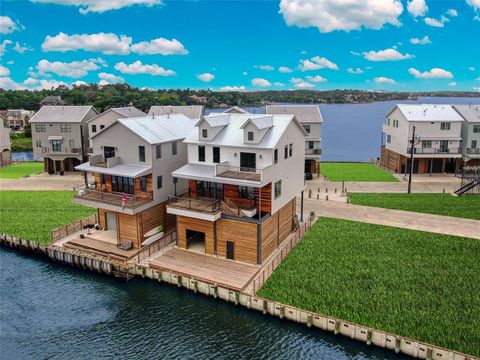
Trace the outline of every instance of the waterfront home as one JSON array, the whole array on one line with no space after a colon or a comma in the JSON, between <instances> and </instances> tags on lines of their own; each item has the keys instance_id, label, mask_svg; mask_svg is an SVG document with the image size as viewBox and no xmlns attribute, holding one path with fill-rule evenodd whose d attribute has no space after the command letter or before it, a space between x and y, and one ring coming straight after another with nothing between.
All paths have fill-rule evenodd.
<instances>
[{"instance_id":1,"label":"waterfront home","mask_svg":"<svg viewBox=\"0 0 480 360\"><path fill-rule=\"evenodd\" d=\"M5 116L6 122L6 126L15 129L22 129L33 116L35 112L27 110L21 109L8 109Z\"/></svg>"},{"instance_id":2,"label":"waterfront home","mask_svg":"<svg viewBox=\"0 0 480 360\"><path fill-rule=\"evenodd\" d=\"M12 160L11 159L11 146L10 133L11 129L6 126L6 121L4 117L0 115L0 166L5 166L11 164Z\"/></svg>"},{"instance_id":3,"label":"waterfront home","mask_svg":"<svg viewBox=\"0 0 480 360\"><path fill-rule=\"evenodd\" d=\"M455 172L462 156L461 139L461 132L463 119L451 105L400 104L399 104L387 113L386 122L383 126L383 145L381 151L380 165L392 171L405 174L409 172L413 132L415 128L413 173L432 173Z\"/></svg>"},{"instance_id":4,"label":"waterfront home","mask_svg":"<svg viewBox=\"0 0 480 360\"><path fill-rule=\"evenodd\" d=\"M321 156L322 151L321 144L321 128L323 121L320 109L317 105L266 105L266 114L293 114L302 125L304 128L307 134L305 141L305 173L313 174L314 175L319 173Z\"/></svg>"},{"instance_id":5,"label":"waterfront home","mask_svg":"<svg viewBox=\"0 0 480 360\"><path fill-rule=\"evenodd\" d=\"M171 172L187 163L187 145L181 142L194 127L195 122L182 114L174 114L153 117L149 116L119 119L103 130L91 136L93 153L87 162L75 168L93 175L94 183L78 188L74 199L75 203L97 208L100 227L106 231L103 236L119 244L130 240L134 248L140 248L146 239L157 234L155 230L161 225L165 231L174 228L174 216L167 216L165 208L168 195L176 193L177 187L186 187L186 181L174 181Z\"/></svg>"},{"instance_id":6,"label":"waterfront home","mask_svg":"<svg viewBox=\"0 0 480 360\"><path fill-rule=\"evenodd\" d=\"M305 157L304 148L306 132L294 115L258 115L230 113L217 113L202 117L184 141L188 146L188 163L172 173L175 178L187 180L188 186L170 197L166 212L177 216L177 243L179 248L252 264L261 264L287 237L294 227L296 211L296 196L300 195L304 188L303 166Z\"/></svg>"},{"instance_id":7,"label":"waterfront home","mask_svg":"<svg viewBox=\"0 0 480 360\"><path fill-rule=\"evenodd\" d=\"M237 106L233 106L223 111L223 113L244 114L249 114L249 112Z\"/></svg>"},{"instance_id":8,"label":"waterfront home","mask_svg":"<svg viewBox=\"0 0 480 360\"><path fill-rule=\"evenodd\" d=\"M203 116L204 112L204 106L202 105L178 106L174 106L168 105L166 106L151 106L151 107L148 113L149 116L154 116L172 114L182 114L186 116L191 119L199 119Z\"/></svg>"},{"instance_id":9,"label":"waterfront home","mask_svg":"<svg viewBox=\"0 0 480 360\"><path fill-rule=\"evenodd\" d=\"M51 174L67 171L73 171L75 166L80 164L86 159L86 148L88 145L88 132L87 121L99 114L92 106L44 106L30 119L32 134L32 140L34 159L37 160L43 156L45 171Z\"/></svg>"},{"instance_id":10,"label":"waterfront home","mask_svg":"<svg viewBox=\"0 0 480 360\"><path fill-rule=\"evenodd\" d=\"M52 96L47 96L39 103L40 107L45 106L52 106L65 105L66 103L60 96L50 95Z\"/></svg>"},{"instance_id":11,"label":"waterfront home","mask_svg":"<svg viewBox=\"0 0 480 360\"><path fill-rule=\"evenodd\" d=\"M462 165L469 166L480 166L480 105L453 105L454 109L458 112L463 119L461 134L462 138L462 154L463 158Z\"/></svg>"}]
</instances>

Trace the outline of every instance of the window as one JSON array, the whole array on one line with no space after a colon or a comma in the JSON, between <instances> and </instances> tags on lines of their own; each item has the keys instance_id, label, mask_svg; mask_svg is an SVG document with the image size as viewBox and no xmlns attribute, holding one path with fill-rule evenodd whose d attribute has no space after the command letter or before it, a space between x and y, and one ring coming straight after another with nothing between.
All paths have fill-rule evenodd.
<instances>
[{"instance_id":1,"label":"window","mask_svg":"<svg viewBox=\"0 0 480 360\"><path fill-rule=\"evenodd\" d=\"M75 146L75 141L72 139L70 139L69 142L69 146L70 148L74 148Z\"/></svg>"},{"instance_id":2,"label":"window","mask_svg":"<svg viewBox=\"0 0 480 360\"><path fill-rule=\"evenodd\" d=\"M100 125L100 130L104 129L105 127L105 125Z\"/></svg>"},{"instance_id":3,"label":"window","mask_svg":"<svg viewBox=\"0 0 480 360\"><path fill-rule=\"evenodd\" d=\"M213 162L216 163L220 163L220 148L218 147L213 147Z\"/></svg>"},{"instance_id":4,"label":"window","mask_svg":"<svg viewBox=\"0 0 480 360\"><path fill-rule=\"evenodd\" d=\"M205 162L205 146L198 146L198 161L201 162Z\"/></svg>"},{"instance_id":5,"label":"window","mask_svg":"<svg viewBox=\"0 0 480 360\"><path fill-rule=\"evenodd\" d=\"M172 155L176 155L177 153L177 142L172 142Z\"/></svg>"},{"instance_id":6,"label":"window","mask_svg":"<svg viewBox=\"0 0 480 360\"><path fill-rule=\"evenodd\" d=\"M307 133L308 134L310 134L311 130L311 126L309 125L303 125L303 127Z\"/></svg>"},{"instance_id":7,"label":"window","mask_svg":"<svg viewBox=\"0 0 480 360\"><path fill-rule=\"evenodd\" d=\"M254 133L250 131L247 133L247 137L248 141L253 141L254 139Z\"/></svg>"},{"instance_id":8,"label":"window","mask_svg":"<svg viewBox=\"0 0 480 360\"><path fill-rule=\"evenodd\" d=\"M35 127L35 131L38 132L46 132L46 128L45 124L36 124Z\"/></svg>"},{"instance_id":9,"label":"window","mask_svg":"<svg viewBox=\"0 0 480 360\"><path fill-rule=\"evenodd\" d=\"M387 142L387 143L391 143L391 135L389 134L387 134L387 140L386 138Z\"/></svg>"},{"instance_id":10,"label":"window","mask_svg":"<svg viewBox=\"0 0 480 360\"><path fill-rule=\"evenodd\" d=\"M132 178L117 176L112 176L112 191L115 192L119 192L131 194L134 194L134 179Z\"/></svg>"},{"instance_id":11,"label":"window","mask_svg":"<svg viewBox=\"0 0 480 360\"><path fill-rule=\"evenodd\" d=\"M146 192L147 190L147 180L146 176L142 176L141 178L140 176L140 187L142 192Z\"/></svg>"},{"instance_id":12,"label":"window","mask_svg":"<svg viewBox=\"0 0 480 360\"><path fill-rule=\"evenodd\" d=\"M477 145L477 140L472 140L471 143L471 147L472 149L476 149Z\"/></svg>"},{"instance_id":13,"label":"window","mask_svg":"<svg viewBox=\"0 0 480 360\"><path fill-rule=\"evenodd\" d=\"M277 181L274 185L274 198L276 199L281 196L281 180Z\"/></svg>"},{"instance_id":14,"label":"window","mask_svg":"<svg viewBox=\"0 0 480 360\"><path fill-rule=\"evenodd\" d=\"M287 159L288 157L288 145L285 145L284 152L284 158Z\"/></svg>"},{"instance_id":15,"label":"window","mask_svg":"<svg viewBox=\"0 0 480 360\"><path fill-rule=\"evenodd\" d=\"M430 140L422 140L422 148L432 148L432 141Z\"/></svg>"},{"instance_id":16,"label":"window","mask_svg":"<svg viewBox=\"0 0 480 360\"><path fill-rule=\"evenodd\" d=\"M207 138L208 136L208 130L206 129L202 129L202 136L203 138Z\"/></svg>"},{"instance_id":17,"label":"window","mask_svg":"<svg viewBox=\"0 0 480 360\"><path fill-rule=\"evenodd\" d=\"M61 140L53 140L51 141L52 147L52 151L56 152L60 152L61 150Z\"/></svg>"},{"instance_id":18,"label":"window","mask_svg":"<svg viewBox=\"0 0 480 360\"><path fill-rule=\"evenodd\" d=\"M241 198L253 200L255 199L255 190L253 187L241 186L239 188L239 197Z\"/></svg>"},{"instance_id":19,"label":"window","mask_svg":"<svg viewBox=\"0 0 480 360\"><path fill-rule=\"evenodd\" d=\"M61 132L71 132L71 125L69 124L61 124Z\"/></svg>"},{"instance_id":20,"label":"window","mask_svg":"<svg viewBox=\"0 0 480 360\"><path fill-rule=\"evenodd\" d=\"M480 125L473 125L473 133L480 133Z\"/></svg>"},{"instance_id":21,"label":"window","mask_svg":"<svg viewBox=\"0 0 480 360\"><path fill-rule=\"evenodd\" d=\"M138 147L139 153L139 161L141 162L145 162L145 148L144 146L140 146Z\"/></svg>"},{"instance_id":22,"label":"window","mask_svg":"<svg viewBox=\"0 0 480 360\"><path fill-rule=\"evenodd\" d=\"M274 149L274 163L277 164L278 162L278 149Z\"/></svg>"},{"instance_id":23,"label":"window","mask_svg":"<svg viewBox=\"0 0 480 360\"><path fill-rule=\"evenodd\" d=\"M157 176L157 189L161 189L162 187L163 180L163 176Z\"/></svg>"},{"instance_id":24,"label":"window","mask_svg":"<svg viewBox=\"0 0 480 360\"><path fill-rule=\"evenodd\" d=\"M390 118L388 118L387 121L387 125L390 126Z\"/></svg>"},{"instance_id":25,"label":"window","mask_svg":"<svg viewBox=\"0 0 480 360\"><path fill-rule=\"evenodd\" d=\"M289 156L291 157L293 154L293 144L289 144Z\"/></svg>"},{"instance_id":26,"label":"window","mask_svg":"<svg viewBox=\"0 0 480 360\"><path fill-rule=\"evenodd\" d=\"M448 122L441 122L441 124L440 129L443 130L450 130L450 128L451 124Z\"/></svg>"},{"instance_id":27,"label":"window","mask_svg":"<svg viewBox=\"0 0 480 360\"><path fill-rule=\"evenodd\" d=\"M162 157L162 151L161 144L157 144L159 145L156 145L156 159L161 159Z\"/></svg>"},{"instance_id":28,"label":"window","mask_svg":"<svg viewBox=\"0 0 480 360\"><path fill-rule=\"evenodd\" d=\"M313 149L314 147L314 141L308 141L308 149Z\"/></svg>"},{"instance_id":29,"label":"window","mask_svg":"<svg viewBox=\"0 0 480 360\"><path fill-rule=\"evenodd\" d=\"M37 148L41 147L41 140L36 140L36 147L39 147Z\"/></svg>"},{"instance_id":30,"label":"window","mask_svg":"<svg viewBox=\"0 0 480 360\"><path fill-rule=\"evenodd\" d=\"M115 148L113 147L108 146L104 146L104 158L106 159L115 157Z\"/></svg>"},{"instance_id":31,"label":"window","mask_svg":"<svg viewBox=\"0 0 480 360\"><path fill-rule=\"evenodd\" d=\"M106 183L106 175L104 174L100 174L100 183L101 185L105 185Z\"/></svg>"},{"instance_id":32,"label":"window","mask_svg":"<svg viewBox=\"0 0 480 360\"><path fill-rule=\"evenodd\" d=\"M92 133L96 133L97 132L97 128L96 125L92 125L91 128Z\"/></svg>"}]
</instances>

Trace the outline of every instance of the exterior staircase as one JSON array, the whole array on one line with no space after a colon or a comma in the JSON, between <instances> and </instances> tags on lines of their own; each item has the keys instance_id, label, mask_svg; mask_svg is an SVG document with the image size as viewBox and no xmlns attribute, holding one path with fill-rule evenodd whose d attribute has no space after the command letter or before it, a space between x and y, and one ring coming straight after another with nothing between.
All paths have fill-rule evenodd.
<instances>
[{"instance_id":1,"label":"exterior staircase","mask_svg":"<svg viewBox=\"0 0 480 360\"><path fill-rule=\"evenodd\" d=\"M456 196L460 196L466 194L480 194L480 179L474 179L469 182L457 186L454 190L453 195Z\"/></svg>"}]
</instances>

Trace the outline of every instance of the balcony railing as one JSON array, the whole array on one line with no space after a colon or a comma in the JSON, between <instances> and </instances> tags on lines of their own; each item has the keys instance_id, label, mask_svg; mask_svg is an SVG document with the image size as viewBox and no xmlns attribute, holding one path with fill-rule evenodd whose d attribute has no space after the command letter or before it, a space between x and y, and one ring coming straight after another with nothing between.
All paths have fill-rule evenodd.
<instances>
[{"instance_id":1,"label":"balcony railing","mask_svg":"<svg viewBox=\"0 0 480 360\"><path fill-rule=\"evenodd\" d=\"M220 211L220 201L212 199L199 199L187 197L169 196L168 199L168 205L174 207L189 210L204 212L209 213L216 213Z\"/></svg>"},{"instance_id":2,"label":"balcony railing","mask_svg":"<svg viewBox=\"0 0 480 360\"><path fill-rule=\"evenodd\" d=\"M321 155L321 149L318 149L314 148L312 149L306 149L305 152L306 155Z\"/></svg>"},{"instance_id":3,"label":"balcony railing","mask_svg":"<svg viewBox=\"0 0 480 360\"><path fill-rule=\"evenodd\" d=\"M414 154L461 154L463 149L459 148L450 148L446 149L434 148L414 148ZM407 148L407 153L411 155L411 148Z\"/></svg>"},{"instance_id":4,"label":"balcony railing","mask_svg":"<svg viewBox=\"0 0 480 360\"><path fill-rule=\"evenodd\" d=\"M42 147L42 153L55 154L81 154L81 148L77 148L63 147L59 149L55 149L55 150L51 147Z\"/></svg>"},{"instance_id":5,"label":"balcony railing","mask_svg":"<svg viewBox=\"0 0 480 360\"><path fill-rule=\"evenodd\" d=\"M241 180L253 181L260 182L264 180L265 172L271 167L266 167L262 169L246 167L237 166L233 166L226 164L220 164L216 165L215 170L215 175L219 177L229 178Z\"/></svg>"},{"instance_id":6,"label":"balcony railing","mask_svg":"<svg viewBox=\"0 0 480 360\"><path fill-rule=\"evenodd\" d=\"M138 196L127 194L119 193L102 191L101 189L93 188L87 188L84 185L80 186L74 187L75 194L75 198L117 206L124 208L133 209L137 207L145 204L153 200L153 192L144 193L146 195Z\"/></svg>"},{"instance_id":7,"label":"balcony railing","mask_svg":"<svg viewBox=\"0 0 480 360\"><path fill-rule=\"evenodd\" d=\"M467 154L474 154L479 155L480 153L480 148L467 148Z\"/></svg>"}]
</instances>

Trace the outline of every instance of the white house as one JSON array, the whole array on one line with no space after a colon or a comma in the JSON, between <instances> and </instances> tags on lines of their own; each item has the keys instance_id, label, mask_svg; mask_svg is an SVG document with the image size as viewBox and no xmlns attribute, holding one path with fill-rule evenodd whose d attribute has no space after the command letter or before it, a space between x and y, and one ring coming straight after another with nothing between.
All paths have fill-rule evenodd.
<instances>
[{"instance_id":1,"label":"white house","mask_svg":"<svg viewBox=\"0 0 480 360\"><path fill-rule=\"evenodd\" d=\"M409 172L411 149L411 140L415 128L413 173L432 173L455 172L462 156L461 141L461 132L463 119L451 105L400 104L399 104L387 113L386 122L383 126L383 143L380 162L383 167L397 173L405 173Z\"/></svg>"},{"instance_id":2,"label":"white house","mask_svg":"<svg viewBox=\"0 0 480 360\"><path fill-rule=\"evenodd\" d=\"M10 165L11 161L11 145L10 134L11 128L7 127L5 118L2 116L0 116L0 166Z\"/></svg>"},{"instance_id":3,"label":"white house","mask_svg":"<svg viewBox=\"0 0 480 360\"><path fill-rule=\"evenodd\" d=\"M121 118L142 117L147 115L144 112L134 107L121 107L117 108L111 108L96 116L92 118L87 121L89 133L90 137L101 131L108 126L109 126L114 122Z\"/></svg>"},{"instance_id":4,"label":"white house","mask_svg":"<svg viewBox=\"0 0 480 360\"><path fill-rule=\"evenodd\" d=\"M462 145L463 165L468 166L480 166L480 105L454 105L455 110L457 111L464 120L462 127Z\"/></svg>"},{"instance_id":5,"label":"white house","mask_svg":"<svg viewBox=\"0 0 480 360\"><path fill-rule=\"evenodd\" d=\"M151 106L151 107L148 113L149 116L154 116L172 114L182 114L192 119L199 119L204 113L204 105L176 106L167 105L165 106Z\"/></svg>"}]
</instances>

